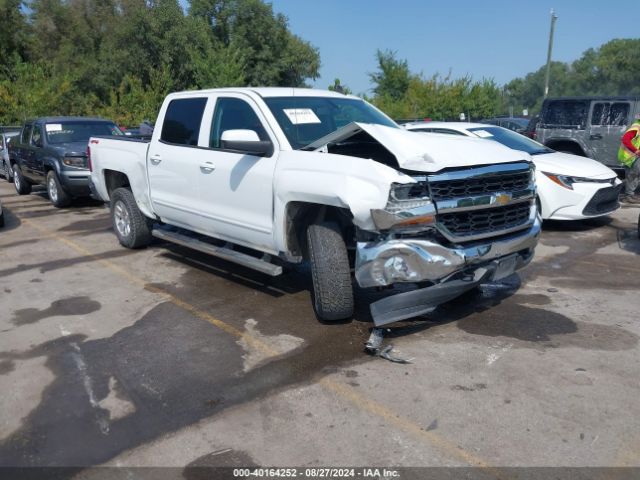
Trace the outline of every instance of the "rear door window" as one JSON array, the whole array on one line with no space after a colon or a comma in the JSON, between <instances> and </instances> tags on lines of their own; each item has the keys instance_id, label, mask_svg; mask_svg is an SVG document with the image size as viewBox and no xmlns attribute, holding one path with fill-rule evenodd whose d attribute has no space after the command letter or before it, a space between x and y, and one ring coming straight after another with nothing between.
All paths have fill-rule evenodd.
<instances>
[{"instance_id":1,"label":"rear door window","mask_svg":"<svg viewBox=\"0 0 640 480\"><path fill-rule=\"evenodd\" d=\"M598 126L622 126L627 124L630 107L628 103L618 102L614 103L604 102L599 102L594 104L591 117L591 125Z\"/></svg>"},{"instance_id":2,"label":"rear door window","mask_svg":"<svg viewBox=\"0 0 640 480\"><path fill-rule=\"evenodd\" d=\"M584 128L586 124L586 120L588 115L589 101L585 100L554 100L548 102L544 108L540 123L545 126L551 126L569 128Z\"/></svg>"},{"instance_id":3,"label":"rear door window","mask_svg":"<svg viewBox=\"0 0 640 480\"><path fill-rule=\"evenodd\" d=\"M161 140L168 143L182 145L197 146L200 129L204 110L207 102L207 98L186 98L172 100L169 104L164 118L161 135Z\"/></svg>"},{"instance_id":4,"label":"rear door window","mask_svg":"<svg viewBox=\"0 0 640 480\"><path fill-rule=\"evenodd\" d=\"M29 143L32 129L32 125L25 125L22 132L21 139L21 143L24 145L28 145Z\"/></svg>"}]
</instances>

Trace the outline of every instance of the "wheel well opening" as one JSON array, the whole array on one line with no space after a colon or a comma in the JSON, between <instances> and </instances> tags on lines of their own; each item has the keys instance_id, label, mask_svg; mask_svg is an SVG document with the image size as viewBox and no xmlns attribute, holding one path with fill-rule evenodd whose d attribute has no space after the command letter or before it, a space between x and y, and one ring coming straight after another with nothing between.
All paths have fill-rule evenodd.
<instances>
[{"instance_id":1,"label":"wheel well opening","mask_svg":"<svg viewBox=\"0 0 640 480\"><path fill-rule=\"evenodd\" d=\"M306 231L309 225L314 223L331 222L335 223L339 226L346 244L348 248L355 245L355 228L353 224L353 217L349 209L312 203L302 202L291 202L287 205L285 219L286 224L285 227L287 249L292 256L307 258L307 250Z\"/></svg>"},{"instance_id":2,"label":"wheel well opening","mask_svg":"<svg viewBox=\"0 0 640 480\"><path fill-rule=\"evenodd\" d=\"M546 146L555 150L560 151L569 152L578 155L583 156L587 156L583 150L580 145L575 142L571 141L563 140L552 140L548 142L547 141Z\"/></svg>"},{"instance_id":3,"label":"wheel well opening","mask_svg":"<svg viewBox=\"0 0 640 480\"><path fill-rule=\"evenodd\" d=\"M104 170L105 185L107 189L109 197L115 189L125 187L130 188L130 183L127 175L123 173L118 171L108 170Z\"/></svg>"}]
</instances>

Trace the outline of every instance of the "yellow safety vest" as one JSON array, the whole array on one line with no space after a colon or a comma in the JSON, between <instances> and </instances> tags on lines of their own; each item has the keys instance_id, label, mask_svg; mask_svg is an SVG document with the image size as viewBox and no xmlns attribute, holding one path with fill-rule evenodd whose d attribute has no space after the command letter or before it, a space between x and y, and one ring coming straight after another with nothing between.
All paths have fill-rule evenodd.
<instances>
[{"instance_id":1,"label":"yellow safety vest","mask_svg":"<svg viewBox=\"0 0 640 480\"><path fill-rule=\"evenodd\" d=\"M631 167L637 158L636 154L631 151L622 143L618 152L618 159L620 163L628 167ZM636 133L635 137L631 141L632 145L633 145L638 149L640 149L640 121L636 121L625 133L624 136L631 131L635 131Z\"/></svg>"}]
</instances>

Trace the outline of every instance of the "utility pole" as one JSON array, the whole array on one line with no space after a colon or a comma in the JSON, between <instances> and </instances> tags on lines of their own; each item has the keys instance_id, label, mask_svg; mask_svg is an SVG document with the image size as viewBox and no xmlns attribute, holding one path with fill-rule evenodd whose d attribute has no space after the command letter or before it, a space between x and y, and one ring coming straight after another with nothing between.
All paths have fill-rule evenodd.
<instances>
[{"instance_id":1,"label":"utility pole","mask_svg":"<svg viewBox=\"0 0 640 480\"><path fill-rule=\"evenodd\" d=\"M552 53L555 24L558 17L555 13L553 9L551 9L551 21L548 50L545 79L544 94L544 98L547 98L549 90L549 85L550 69Z\"/></svg>"}]
</instances>

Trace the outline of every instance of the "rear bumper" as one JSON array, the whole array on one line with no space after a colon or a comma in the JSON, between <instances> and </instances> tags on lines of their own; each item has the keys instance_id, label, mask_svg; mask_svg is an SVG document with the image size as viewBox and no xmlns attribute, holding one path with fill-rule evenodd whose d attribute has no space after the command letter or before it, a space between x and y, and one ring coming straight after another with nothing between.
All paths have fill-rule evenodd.
<instances>
[{"instance_id":1,"label":"rear bumper","mask_svg":"<svg viewBox=\"0 0 640 480\"><path fill-rule=\"evenodd\" d=\"M90 197L95 200L102 201L102 199L99 195L91 177L89 179L89 185Z\"/></svg>"}]
</instances>

